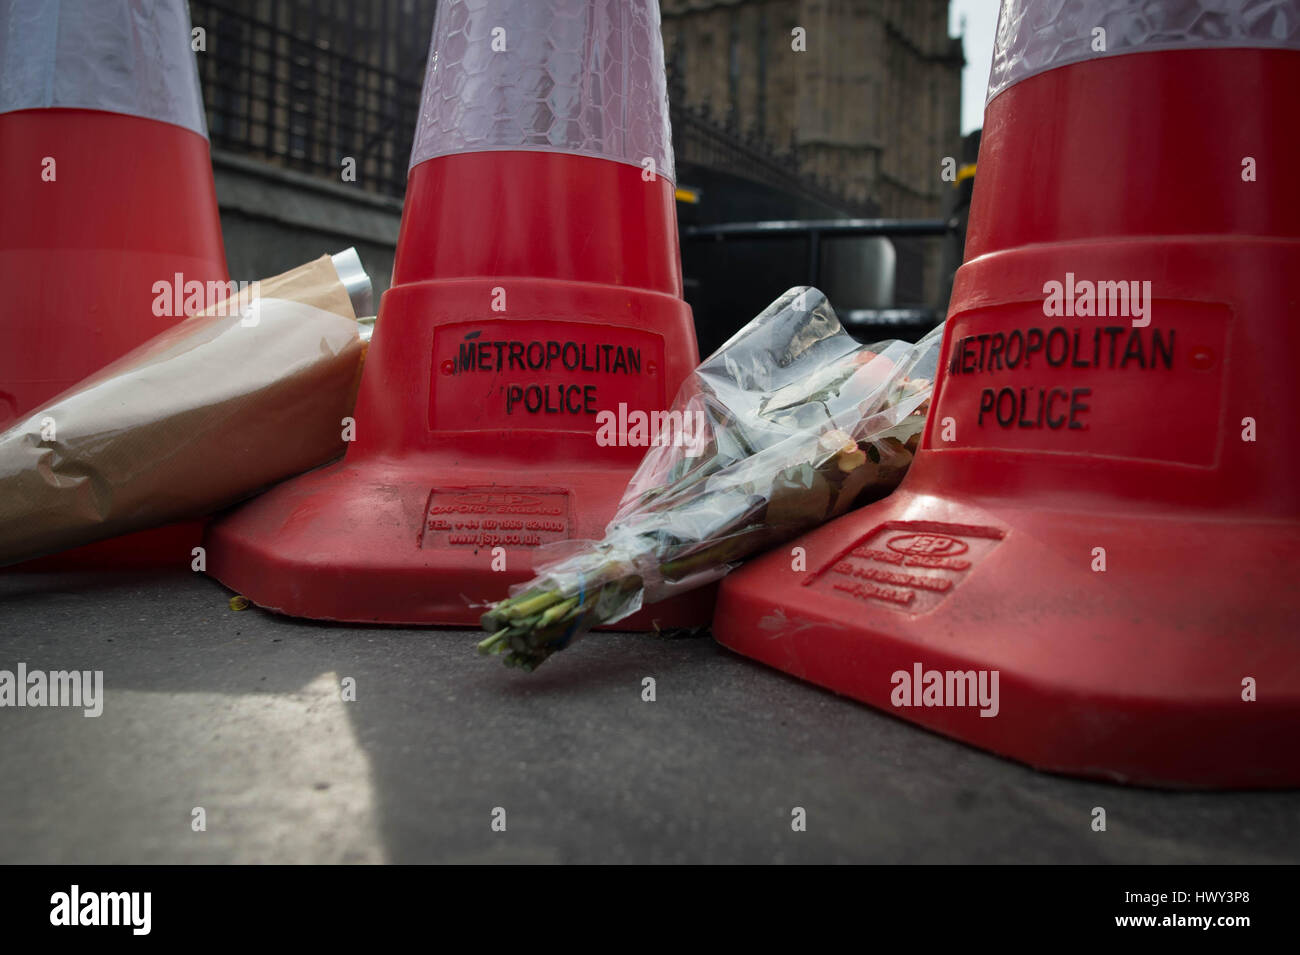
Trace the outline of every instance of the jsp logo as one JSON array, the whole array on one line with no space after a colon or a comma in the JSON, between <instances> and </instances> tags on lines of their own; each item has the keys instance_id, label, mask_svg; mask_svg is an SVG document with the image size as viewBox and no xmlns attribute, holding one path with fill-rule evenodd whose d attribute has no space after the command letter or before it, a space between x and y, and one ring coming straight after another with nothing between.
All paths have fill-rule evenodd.
<instances>
[{"instance_id":1,"label":"jsp logo","mask_svg":"<svg viewBox=\"0 0 1300 955\"><path fill-rule=\"evenodd\" d=\"M935 534L910 534L892 538L887 543L888 548L898 553L917 555L957 555L965 552L969 548L964 542L948 536Z\"/></svg>"}]
</instances>

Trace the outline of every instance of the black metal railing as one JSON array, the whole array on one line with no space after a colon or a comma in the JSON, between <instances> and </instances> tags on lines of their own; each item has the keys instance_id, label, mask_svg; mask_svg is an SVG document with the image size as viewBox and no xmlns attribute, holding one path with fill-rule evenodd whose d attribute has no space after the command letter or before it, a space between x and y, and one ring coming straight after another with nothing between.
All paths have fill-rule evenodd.
<instances>
[{"instance_id":1,"label":"black metal railing","mask_svg":"<svg viewBox=\"0 0 1300 955\"><path fill-rule=\"evenodd\" d=\"M405 68L391 62L393 45L379 35L374 43L330 43L326 36L348 32L350 7L268 6L264 4L191 0L191 20L207 32L207 49L197 55L212 145L269 160L278 165L340 181L351 160L358 186L394 197L404 193L414 122L419 107L422 67L418 61ZM434 4L425 2L414 17L427 45ZM390 5L394 22L399 11L395 4Z\"/></svg>"}]
</instances>

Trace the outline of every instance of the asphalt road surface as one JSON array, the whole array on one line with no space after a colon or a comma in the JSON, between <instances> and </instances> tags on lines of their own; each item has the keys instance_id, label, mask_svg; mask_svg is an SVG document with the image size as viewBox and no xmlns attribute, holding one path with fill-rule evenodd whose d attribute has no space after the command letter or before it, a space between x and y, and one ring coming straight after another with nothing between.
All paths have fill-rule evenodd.
<instances>
[{"instance_id":1,"label":"asphalt road surface","mask_svg":"<svg viewBox=\"0 0 1300 955\"><path fill-rule=\"evenodd\" d=\"M594 635L529 676L473 653L478 634L443 630L319 625L228 606L229 591L202 575L0 575L0 670L103 670L103 713L94 719L72 708L0 708L0 862L122 863L381 862L1300 862L1300 793L1176 793L1083 782L1043 774L943 738L735 655L708 638L626 634ZM1091 828L1096 806L1106 809L1106 832ZM655 701L642 700L645 677L654 677Z\"/></svg>"}]
</instances>

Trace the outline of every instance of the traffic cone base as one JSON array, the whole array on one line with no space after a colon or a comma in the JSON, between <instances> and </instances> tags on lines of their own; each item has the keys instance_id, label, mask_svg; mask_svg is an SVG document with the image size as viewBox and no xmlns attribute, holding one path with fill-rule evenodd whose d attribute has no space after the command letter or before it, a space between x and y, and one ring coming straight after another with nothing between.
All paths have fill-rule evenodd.
<instances>
[{"instance_id":1,"label":"traffic cone base","mask_svg":"<svg viewBox=\"0 0 1300 955\"><path fill-rule=\"evenodd\" d=\"M934 396L919 454L898 492L798 539L803 565L785 547L729 575L721 587L714 632L721 644L908 720L1044 770L1167 787L1280 787L1300 785L1300 491L1300 414L1293 363L1300 350L1300 309L1293 282L1300 273L1300 239L1285 210L1300 207L1300 186L1285 172L1300 143L1284 100L1300 81L1300 53L1285 50L1193 49L1125 54L1051 69L1000 92L986 113L965 263L957 274ZM1146 293L1142 314L1097 311L1101 279ZM972 679L997 688L995 704L971 701ZM1279 173L1256 182L1242 156ZM1075 287L1068 311L1050 283Z\"/></svg>"},{"instance_id":2,"label":"traffic cone base","mask_svg":"<svg viewBox=\"0 0 1300 955\"><path fill-rule=\"evenodd\" d=\"M210 527L208 537L209 573L264 608L295 616L357 623L428 624L475 627L489 604L505 597L510 586L530 579L535 545L568 538L600 538L605 528L594 516L613 514L623 486L601 470L553 472L554 485L521 487L500 483L501 471L459 467L451 460L416 462L368 462L364 467L340 462L283 484ZM615 626L621 630L669 629L696 625L710 618L716 587L651 606ZM337 559L340 541L347 547L347 561Z\"/></svg>"},{"instance_id":3,"label":"traffic cone base","mask_svg":"<svg viewBox=\"0 0 1300 955\"><path fill-rule=\"evenodd\" d=\"M286 482L211 524L206 541L209 573L261 606L297 616L355 622L476 626L488 603L505 598L511 585L530 579L537 546L563 539L601 539L644 447L598 445L585 401L598 394L600 407L664 408L689 369L692 355L666 341L694 343L689 307L673 295L588 282L509 277L411 282L386 291L357 401L355 438L344 461ZM655 605L618 624L618 630L701 625L711 618L714 587ZM507 312L493 312L494 288L507 290Z\"/></svg>"},{"instance_id":4,"label":"traffic cone base","mask_svg":"<svg viewBox=\"0 0 1300 955\"><path fill-rule=\"evenodd\" d=\"M1025 283L1006 302L982 298L977 309L954 311L939 365L948 370L963 340L995 314L1004 334L1023 316L1045 322L1031 284L1058 258L1079 264L1079 275L1111 275L1158 248L1164 267L1153 274L1155 324L1123 333L1160 331L1174 346L1172 375L1157 367L1110 368L1108 345L1098 366L1073 369L1069 388L1087 388L1086 432L1038 425L1032 408L1006 429L984 412L984 429L974 429L987 383L981 376L941 375L921 452L899 491L795 542L806 550L806 573L793 572L787 547L727 577L718 600L714 634L727 647L909 720L1042 769L1162 786L1277 787L1300 785L1300 658L1295 575L1300 563L1300 522L1268 513L1270 506L1296 497L1281 481L1287 471L1256 443L1242 442L1240 420L1251 409L1277 409L1289 384L1283 367L1298 346L1294 313L1269 349L1257 349L1241 316L1268 314L1289 276L1300 274L1300 242L1240 241L1104 244L992 254L965 265L955 297L1017 274ZM997 717L982 717L978 706L895 706L893 676L924 671L999 671ZM1061 319L1070 347L1090 362L1096 319ZM1025 405L1060 375L1042 360L1043 382L1026 385ZM1093 455L1063 454L1063 442L1086 434ZM1114 381L1146 382L1114 401ZM1234 483L1248 458L1256 488ZM1069 419L1069 400L1058 398L1048 414ZM941 439L946 417L959 422L953 442ZM1269 278L1244 289L1237 279L1246 274Z\"/></svg>"},{"instance_id":5,"label":"traffic cone base","mask_svg":"<svg viewBox=\"0 0 1300 955\"><path fill-rule=\"evenodd\" d=\"M1176 787L1283 787L1299 785L1300 671L1295 664L1295 609L1260 596L1293 593L1300 545L1296 527L1055 510L1000 499L956 502L937 493L932 476L919 472L887 500L800 538L809 570L794 586L788 550L770 553L726 580L716 607L715 637L730 649L923 726L1044 770L1124 782ZM964 705L925 705L913 676L918 666L923 673L965 674L998 671L996 713L972 696ZM1092 572L1090 554L1099 539L1133 565ZM1243 700L1245 677L1258 680L1259 699ZM908 697L898 706L899 672L908 674ZM1213 594L1212 612L1192 594Z\"/></svg>"}]
</instances>

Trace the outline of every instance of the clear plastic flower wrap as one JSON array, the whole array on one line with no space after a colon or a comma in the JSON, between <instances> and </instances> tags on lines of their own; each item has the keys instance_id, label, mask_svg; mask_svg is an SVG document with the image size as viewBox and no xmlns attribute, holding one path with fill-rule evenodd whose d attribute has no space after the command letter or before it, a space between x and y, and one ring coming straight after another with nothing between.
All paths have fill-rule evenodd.
<instances>
[{"instance_id":1,"label":"clear plastic flower wrap","mask_svg":"<svg viewBox=\"0 0 1300 955\"><path fill-rule=\"evenodd\" d=\"M492 634L478 646L483 653L504 655L506 664L530 670L592 628L615 623L651 603L717 580L746 558L893 490L906 472L924 427L943 328L939 327L914 344L893 340L863 347L846 333L824 295L813 288L791 288L714 353L684 382L669 413L652 416L650 448L635 473L602 540L558 542L539 551L534 577L482 616L481 626Z\"/></svg>"}]
</instances>

